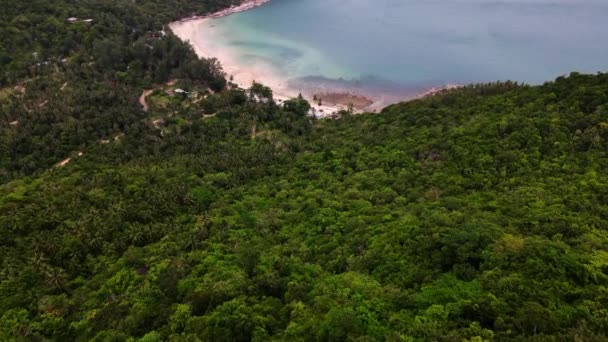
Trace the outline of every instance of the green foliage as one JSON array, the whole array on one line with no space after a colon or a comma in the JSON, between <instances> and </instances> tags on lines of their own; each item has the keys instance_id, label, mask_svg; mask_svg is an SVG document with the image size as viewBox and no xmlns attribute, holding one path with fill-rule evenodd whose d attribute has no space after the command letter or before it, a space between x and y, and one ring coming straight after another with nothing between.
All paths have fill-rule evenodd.
<instances>
[{"instance_id":1,"label":"green foliage","mask_svg":"<svg viewBox=\"0 0 608 342\"><path fill-rule=\"evenodd\" d=\"M227 89L217 61L198 61L191 50L173 36L156 36L166 22L192 12L203 13L231 3L219 1L146 1L17 2L2 12L0 66L3 72L0 110L0 340L115 341L298 341L321 340L486 341L557 340L602 341L608 333L608 236L606 232L608 191L608 75L572 75L535 87L504 83L471 86L386 108L378 115L345 115L335 120L308 118L309 103L299 98L276 104L271 89L255 83L249 90ZM136 100L144 89L156 89L149 97L150 110L144 113ZM94 17L93 25L65 23L69 16ZM50 60L50 67L31 68L37 57ZM179 98L169 95L178 86L190 94ZM73 159L64 167L50 167L68 156Z\"/></svg>"},{"instance_id":2,"label":"green foliage","mask_svg":"<svg viewBox=\"0 0 608 342\"><path fill-rule=\"evenodd\" d=\"M2 279L2 339L36 336L49 339L146 340L465 340L469 341L518 340L526 338L600 340L608 331L603 304L608 277L608 237L603 231L608 213L603 204L607 195L606 160L605 102L590 105L579 89L594 89L593 94L608 92L607 75L574 75L540 87L523 87L506 84L474 86L387 108L381 115L346 116L336 120L310 121L303 113L301 99L278 106L264 87L258 85L250 99L241 99L239 90L228 90L206 98L217 102L217 115L211 119L189 116L185 108L183 123L167 121L162 139L152 130L122 137L122 142L98 145L66 167L6 183L1 187L0 208Z\"/></svg>"},{"instance_id":3,"label":"green foliage","mask_svg":"<svg viewBox=\"0 0 608 342\"><path fill-rule=\"evenodd\" d=\"M166 24L170 21L195 12L203 13L232 4L232 0L184 0L173 2L147 0L142 2L101 0L62 1L22 1L2 3L5 10L0 14L0 180L4 182L14 178L39 172L80 151L86 151L92 145L129 133L144 131L146 115L137 100L143 89L156 87L175 78L196 88L220 91L226 86L223 70L216 60L199 60L191 49L168 31ZM73 17L77 19L73 24L67 20Z\"/></svg>"}]
</instances>

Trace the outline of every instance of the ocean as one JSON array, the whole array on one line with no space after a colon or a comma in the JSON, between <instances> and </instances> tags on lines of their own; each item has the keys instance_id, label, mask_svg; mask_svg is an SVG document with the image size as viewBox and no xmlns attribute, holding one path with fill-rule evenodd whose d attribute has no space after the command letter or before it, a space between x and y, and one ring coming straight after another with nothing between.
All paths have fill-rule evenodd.
<instances>
[{"instance_id":1,"label":"ocean","mask_svg":"<svg viewBox=\"0 0 608 342\"><path fill-rule=\"evenodd\" d=\"M315 91L319 89L343 89L378 95L389 94L399 97L408 97L429 88L447 85L511 80L531 84L539 84L574 71L589 73L608 70L608 0L327 0L273 0L262 7L202 23L208 48L228 50L234 62L244 66L263 66L274 77L279 77L291 88Z\"/></svg>"}]
</instances>

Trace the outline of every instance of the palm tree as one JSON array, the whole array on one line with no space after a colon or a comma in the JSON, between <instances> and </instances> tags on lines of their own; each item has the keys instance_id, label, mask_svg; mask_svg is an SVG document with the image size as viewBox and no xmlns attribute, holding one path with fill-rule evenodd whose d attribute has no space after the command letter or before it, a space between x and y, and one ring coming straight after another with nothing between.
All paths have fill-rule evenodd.
<instances>
[{"instance_id":1,"label":"palm tree","mask_svg":"<svg viewBox=\"0 0 608 342\"><path fill-rule=\"evenodd\" d=\"M43 271L46 279L45 281L48 286L54 289L62 288L65 283L67 279L67 275L63 269L56 267L51 267L49 266L47 270Z\"/></svg>"}]
</instances>

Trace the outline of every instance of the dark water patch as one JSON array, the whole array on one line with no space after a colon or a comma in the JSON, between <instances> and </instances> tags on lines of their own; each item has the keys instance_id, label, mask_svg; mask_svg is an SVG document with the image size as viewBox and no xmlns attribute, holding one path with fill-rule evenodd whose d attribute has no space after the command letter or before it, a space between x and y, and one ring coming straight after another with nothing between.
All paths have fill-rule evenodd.
<instances>
[{"instance_id":1,"label":"dark water patch","mask_svg":"<svg viewBox=\"0 0 608 342\"><path fill-rule=\"evenodd\" d=\"M363 96L373 101L373 105L366 109L371 110L376 110L392 103L408 100L418 97L431 89L437 89L451 84L445 84L438 80L432 80L415 84L411 83L401 83L372 76L363 77L354 79L334 79L321 76L308 76L290 79L288 82L290 88L296 89L306 96L310 98L316 94L329 93L340 93L358 95Z\"/></svg>"}]
</instances>

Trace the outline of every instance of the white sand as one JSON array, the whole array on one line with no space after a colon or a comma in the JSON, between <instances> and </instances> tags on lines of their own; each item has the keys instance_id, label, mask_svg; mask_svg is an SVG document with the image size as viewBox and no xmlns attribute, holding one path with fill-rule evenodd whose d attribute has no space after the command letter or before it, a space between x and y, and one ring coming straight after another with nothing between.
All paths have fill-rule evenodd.
<instances>
[{"instance_id":1,"label":"white sand","mask_svg":"<svg viewBox=\"0 0 608 342\"><path fill-rule=\"evenodd\" d=\"M222 17L263 5L270 0L254 0L246 2L239 6L234 7L203 17L194 17L171 23L169 27L177 37L191 45L198 56L202 58L215 58L219 60L228 77L232 77L232 82L236 83L239 87L247 89L252 85L254 81L269 87L273 90L275 101L281 103L291 98L297 97L303 91L291 88L287 84L287 80L276 72L271 66L259 61L251 61L245 65L237 59L233 51L229 48L216 43L220 38L214 27L209 23L215 18ZM347 109L346 106L336 105L324 105L320 106L307 98L313 107L314 113L317 117L328 116L341 110Z\"/></svg>"}]
</instances>

